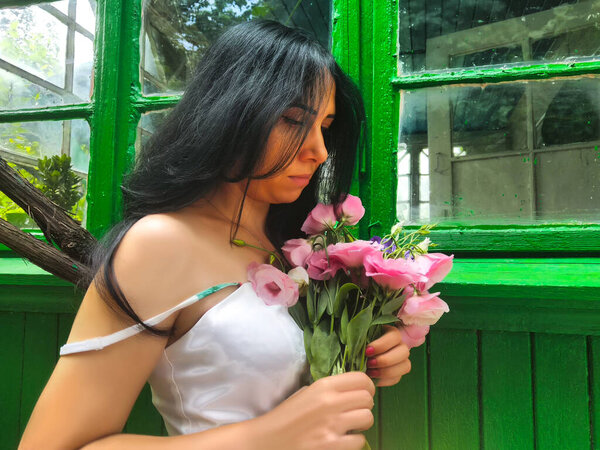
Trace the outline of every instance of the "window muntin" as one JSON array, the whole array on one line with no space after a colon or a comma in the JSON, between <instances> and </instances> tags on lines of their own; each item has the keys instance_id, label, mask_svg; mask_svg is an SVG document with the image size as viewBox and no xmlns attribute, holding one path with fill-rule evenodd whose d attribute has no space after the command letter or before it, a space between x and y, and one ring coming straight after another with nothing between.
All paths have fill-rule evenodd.
<instances>
[{"instance_id":1,"label":"window muntin","mask_svg":"<svg viewBox=\"0 0 600 450\"><path fill-rule=\"evenodd\" d=\"M533 224L543 222L561 222L600 223L600 109L596 100L600 92L600 77L587 76L551 80L464 86L448 86L401 92L402 101L399 137L397 215L400 220L418 223L428 221L468 224Z\"/></svg>"},{"instance_id":2,"label":"window muntin","mask_svg":"<svg viewBox=\"0 0 600 450\"><path fill-rule=\"evenodd\" d=\"M400 0L399 46L399 72L403 74L456 67L473 67L534 61L556 62L578 58L592 58L598 56L598 24L600 20L600 2L596 0L577 2L573 0L538 0L523 2L490 2L479 0L468 0L457 2L441 2L438 7L428 7L426 2L414 0Z\"/></svg>"},{"instance_id":3,"label":"window muntin","mask_svg":"<svg viewBox=\"0 0 600 450\"><path fill-rule=\"evenodd\" d=\"M324 46L330 47L331 0L317 0L309 2L298 2L294 0L251 0L220 2L205 2L197 0L175 3L164 0L146 0L143 5L140 45L140 76L144 95L181 92L187 84L193 70L205 50L226 27L254 18L266 18L302 28L318 38Z\"/></svg>"},{"instance_id":4,"label":"window muntin","mask_svg":"<svg viewBox=\"0 0 600 450\"><path fill-rule=\"evenodd\" d=\"M56 2L33 5L23 8L10 8L0 9L0 68L2 77L0 79L0 109L16 109L25 107L48 106L64 104L74 104L89 101L93 66L93 47L95 16L88 0L70 0L70 2ZM81 25L78 20L86 26Z\"/></svg>"}]
</instances>

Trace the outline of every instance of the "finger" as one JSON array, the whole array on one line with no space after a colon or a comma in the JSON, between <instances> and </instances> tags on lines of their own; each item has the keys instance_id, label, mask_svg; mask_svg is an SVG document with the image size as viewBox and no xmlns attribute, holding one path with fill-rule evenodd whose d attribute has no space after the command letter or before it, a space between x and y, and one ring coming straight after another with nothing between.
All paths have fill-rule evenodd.
<instances>
[{"instance_id":1,"label":"finger","mask_svg":"<svg viewBox=\"0 0 600 450\"><path fill-rule=\"evenodd\" d=\"M383 368L396 365L408 359L410 355L410 351L408 347L404 344L400 344L385 352L380 354L373 357L368 358L367 363L367 368Z\"/></svg>"},{"instance_id":2,"label":"finger","mask_svg":"<svg viewBox=\"0 0 600 450\"><path fill-rule=\"evenodd\" d=\"M340 392L366 389L371 395L375 395L375 387L372 381L365 373L354 371L326 377L320 379L312 385L317 385L326 390L330 388Z\"/></svg>"},{"instance_id":3,"label":"finger","mask_svg":"<svg viewBox=\"0 0 600 450\"><path fill-rule=\"evenodd\" d=\"M377 379L377 387L390 386L398 383L403 376L410 372L411 368L411 364L410 360L406 360L406 361L394 366L383 369L372 369L366 372L368 375L372 377Z\"/></svg>"},{"instance_id":4,"label":"finger","mask_svg":"<svg viewBox=\"0 0 600 450\"><path fill-rule=\"evenodd\" d=\"M347 434L340 437L338 441L338 445L334 447L337 450L361 450L364 446L366 442L366 438L361 434Z\"/></svg>"},{"instance_id":5,"label":"finger","mask_svg":"<svg viewBox=\"0 0 600 450\"><path fill-rule=\"evenodd\" d=\"M401 344L402 342L401 332L398 328L390 326L384 326L385 332L381 337L375 340L368 344L367 349L367 356L375 356L379 354L383 353L393 347ZM373 350L368 350L370 346Z\"/></svg>"},{"instance_id":6,"label":"finger","mask_svg":"<svg viewBox=\"0 0 600 450\"><path fill-rule=\"evenodd\" d=\"M350 411L344 413L340 416L338 421L340 434L344 434L352 430L365 431L369 429L374 423L374 417L372 413L369 409L360 409L356 410Z\"/></svg>"},{"instance_id":7,"label":"finger","mask_svg":"<svg viewBox=\"0 0 600 450\"><path fill-rule=\"evenodd\" d=\"M335 400L335 405L343 412L361 409L372 409L374 405L374 400L372 395L367 390L358 390L356 391L350 391L342 393L336 395Z\"/></svg>"}]
</instances>

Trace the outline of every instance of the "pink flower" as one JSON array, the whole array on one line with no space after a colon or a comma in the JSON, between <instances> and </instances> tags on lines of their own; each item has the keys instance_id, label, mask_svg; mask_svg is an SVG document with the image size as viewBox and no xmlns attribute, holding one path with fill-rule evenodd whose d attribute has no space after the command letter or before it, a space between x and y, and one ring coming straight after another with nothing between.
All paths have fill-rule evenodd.
<instances>
[{"instance_id":1,"label":"pink flower","mask_svg":"<svg viewBox=\"0 0 600 450\"><path fill-rule=\"evenodd\" d=\"M364 266L364 258L368 255L375 253L380 253L380 245L375 242L360 240L355 240L357 241L346 243L339 243L328 246L327 250L331 261L333 259L337 261L346 268L358 268Z\"/></svg>"},{"instance_id":2,"label":"pink flower","mask_svg":"<svg viewBox=\"0 0 600 450\"><path fill-rule=\"evenodd\" d=\"M319 234L329 228L333 228L337 220L335 214L333 205L326 205L319 203L312 210L304 222L301 228L302 231L309 235Z\"/></svg>"},{"instance_id":3,"label":"pink flower","mask_svg":"<svg viewBox=\"0 0 600 450\"><path fill-rule=\"evenodd\" d=\"M439 292L431 294L427 292L422 292L417 295L413 293L406 299L398 313L398 317L405 325L429 326L435 324L439 319L443 313L449 311L449 307L443 300L438 297Z\"/></svg>"},{"instance_id":4,"label":"pink flower","mask_svg":"<svg viewBox=\"0 0 600 450\"><path fill-rule=\"evenodd\" d=\"M409 326L400 327L402 342L410 348L415 347L422 345L425 341L425 337L429 332L430 328L428 325L424 326L414 325L407 325Z\"/></svg>"},{"instance_id":5,"label":"pink flower","mask_svg":"<svg viewBox=\"0 0 600 450\"><path fill-rule=\"evenodd\" d=\"M273 266L268 264L259 264L253 261L248 267L247 275L257 295L264 301L266 305L281 305L289 307L294 305L297 301L299 296L298 285L287 275Z\"/></svg>"},{"instance_id":6,"label":"pink flower","mask_svg":"<svg viewBox=\"0 0 600 450\"><path fill-rule=\"evenodd\" d=\"M407 260L403 259L384 259L380 252L376 252L365 256L364 261L365 273L381 286L389 289L398 290L402 289L410 285L422 281L428 281L417 269L417 267L412 259Z\"/></svg>"},{"instance_id":7,"label":"pink flower","mask_svg":"<svg viewBox=\"0 0 600 450\"><path fill-rule=\"evenodd\" d=\"M450 271L453 264L453 255L449 256L439 253L431 253L415 257L415 263L418 268L419 272L427 278L427 280L422 282L417 285L417 288L422 291L426 291L439 281L443 280Z\"/></svg>"},{"instance_id":8,"label":"pink flower","mask_svg":"<svg viewBox=\"0 0 600 450\"><path fill-rule=\"evenodd\" d=\"M312 247L310 243L305 239L291 239L286 241L282 248L284 255L289 262L295 267L300 266L305 267L309 256L312 254Z\"/></svg>"},{"instance_id":9,"label":"pink flower","mask_svg":"<svg viewBox=\"0 0 600 450\"><path fill-rule=\"evenodd\" d=\"M345 199L341 204L336 205L335 210L336 215L340 221L344 221L348 225L354 225L364 216L365 210L359 197L348 194Z\"/></svg>"},{"instance_id":10,"label":"pink flower","mask_svg":"<svg viewBox=\"0 0 600 450\"><path fill-rule=\"evenodd\" d=\"M327 256L324 250L319 250L311 254L307 262L307 271L310 278L318 280L327 280L333 277L339 269L344 268L339 261L331 258L327 261Z\"/></svg>"}]
</instances>

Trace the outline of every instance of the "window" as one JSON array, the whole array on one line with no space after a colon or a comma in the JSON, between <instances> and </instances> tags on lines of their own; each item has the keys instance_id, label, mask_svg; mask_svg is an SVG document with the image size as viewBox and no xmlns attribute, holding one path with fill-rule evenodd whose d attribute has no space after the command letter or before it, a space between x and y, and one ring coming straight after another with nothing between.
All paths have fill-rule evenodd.
<instances>
[{"instance_id":1,"label":"window","mask_svg":"<svg viewBox=\"0 0 600 450\"><path fill-rule=\"evenodd\" d=\"M490 2L463 0L455 2L421 2L414 0L399 0L397 71L394 84L399 93L399 112L396 201L396 218L407 223L437 222L443 246L464 251L553 251L586 252L599 250L600 196L600 78L595 75L599 66L600 0L570 1ZM558 238L560 230L568 233Z\"/></svg>"}]
</instances>

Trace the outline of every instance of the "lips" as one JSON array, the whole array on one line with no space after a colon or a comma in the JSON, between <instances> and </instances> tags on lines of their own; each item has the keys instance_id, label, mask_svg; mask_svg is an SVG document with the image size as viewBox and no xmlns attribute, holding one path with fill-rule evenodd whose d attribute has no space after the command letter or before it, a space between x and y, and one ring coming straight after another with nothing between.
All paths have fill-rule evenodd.
<instances>
[{"instance_id":1,"label":"lips","mask_svg":"<svg viewBox=\"0 0 600 450\"><path fill-rule=\"evenodd\" d=\"M308 174L310 175L305 175L289 176L289 177L296 185L304 187L305 186L309 184L312 174Z\"/></svg>"}]
</instances>

